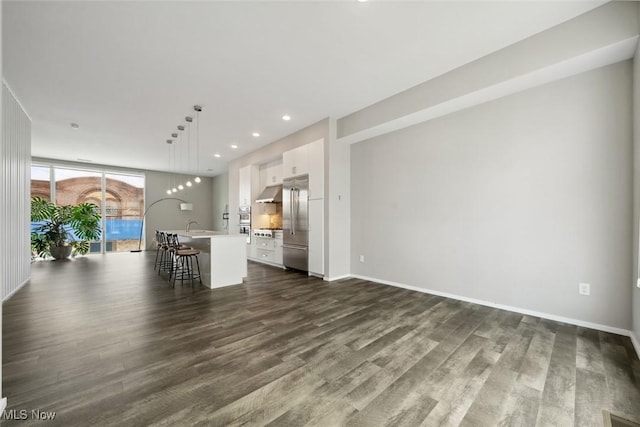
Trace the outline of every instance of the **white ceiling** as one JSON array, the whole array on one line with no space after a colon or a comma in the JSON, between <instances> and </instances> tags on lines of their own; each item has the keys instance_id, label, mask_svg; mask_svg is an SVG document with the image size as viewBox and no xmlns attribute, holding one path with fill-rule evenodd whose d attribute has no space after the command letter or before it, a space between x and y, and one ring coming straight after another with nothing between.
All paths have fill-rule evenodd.
<instances>
[{"instance_id":1,"label":"white ceiling","mask_svg":"<svg viewBox=\"0 0 640 427\"><path fill-rule=\"evenodd\" d=\"M3 63L5 80L32 119L32 156L66 160L90 159L93 163L142 169L169 170L169 152L166 142L195 104L202 105L199 166L195 159L195 130L191 135L191 163L185 154L179 166L176 160L170 170L200 168L200 174L212 176L225 171L227 162L327 117L341 117L583 13L603 3L571 1L439 2L357 1L309 2L195 2L177 1L109 2L3 1ZM288 123L280 119L285 112L293 117ZM187 149L186 132L179 144ZM70 127L71 121L81 125L77 131ZM251 136L253 131L261 132L259 139Z\"/></svg>"}]
</instances>

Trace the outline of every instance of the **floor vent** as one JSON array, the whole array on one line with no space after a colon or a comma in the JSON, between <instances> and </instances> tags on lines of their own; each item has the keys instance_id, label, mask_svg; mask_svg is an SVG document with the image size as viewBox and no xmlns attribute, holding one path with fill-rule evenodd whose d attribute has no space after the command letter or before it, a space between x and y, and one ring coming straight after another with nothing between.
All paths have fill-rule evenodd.
<instances>
[{"instance_id":1,"label":"floor vent","mask_svg":"<svg viewBox=\"0 0 640 427\"><path fill-rule=\"evenodd\" d=\"M603 409L604 427L640 427L640 424L620 417L613 414Z\"/></svg>"}]
</instances>

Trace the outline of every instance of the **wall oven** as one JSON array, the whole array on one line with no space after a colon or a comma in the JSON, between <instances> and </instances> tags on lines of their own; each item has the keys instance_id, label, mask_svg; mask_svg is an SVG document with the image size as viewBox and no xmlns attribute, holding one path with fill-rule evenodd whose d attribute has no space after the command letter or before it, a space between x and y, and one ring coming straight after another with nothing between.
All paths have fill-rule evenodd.
<instances>
[{"instance_id":1,"label":"wall oven","mask_svg":"<svg viewBox=\"0 0 640 427\"><path fill-rule=\"evenodd\" d=\"M251 206L239 206L239 230L240 234L245 234L247 237L247 243L250 243L251 237Z\"/></svg>"}]
</instances>

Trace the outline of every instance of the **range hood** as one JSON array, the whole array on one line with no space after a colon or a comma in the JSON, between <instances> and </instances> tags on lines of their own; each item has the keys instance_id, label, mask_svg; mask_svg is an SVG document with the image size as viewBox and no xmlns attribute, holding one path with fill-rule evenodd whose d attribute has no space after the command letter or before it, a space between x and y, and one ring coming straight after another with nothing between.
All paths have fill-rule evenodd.
<instances>
[{"instance_id":1,"label":"range hood","mask_svg":"<svg viewBox=\"0 0 640 427\"><path fill-rule=\"evenodd\" d=\"M256 201L258 203L269 203L282 202L282 185L276 185L272 186L267 186L258 197Z\"/></svg>"}]
</instances>

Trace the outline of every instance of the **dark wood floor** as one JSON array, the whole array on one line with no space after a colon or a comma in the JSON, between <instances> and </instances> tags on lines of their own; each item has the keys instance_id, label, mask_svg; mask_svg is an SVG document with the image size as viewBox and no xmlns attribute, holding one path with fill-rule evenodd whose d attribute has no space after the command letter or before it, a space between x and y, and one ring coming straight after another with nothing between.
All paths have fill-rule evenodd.
<instances>
[{"instance_id":1,"label":"dark wood floor","mask_svg":"<svg viewBox=\"0 0 640 427\"><path fill-rule=\"evenodd\" d=\"M486 426L505 425L602 426L602 409L640 422L640 364L628 338L499 310L359 280L329 283L295 273L251 263L246 284L215 290L171 287L153 272L151 255L126 253L87 257L65 262L35 262L31 282L3 306L3 388L11 409L55 411L57 417L46 425L82 426L193 425L327 425ZM2 425L38 425L38 421L4 421Z\"/></svg>"}]
</instances>

